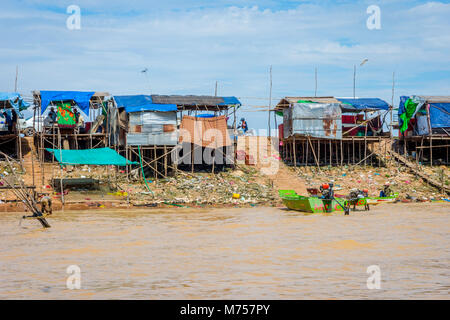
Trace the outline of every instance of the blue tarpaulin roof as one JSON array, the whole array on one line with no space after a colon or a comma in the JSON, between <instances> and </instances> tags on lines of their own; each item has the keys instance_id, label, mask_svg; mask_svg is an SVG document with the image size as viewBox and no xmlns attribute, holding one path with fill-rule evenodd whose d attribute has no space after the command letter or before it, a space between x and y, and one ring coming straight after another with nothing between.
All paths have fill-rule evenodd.
<instances>
[{"instance_id":1,"label":"blue tarpaulin roof","mask_svg":"<svg viewBox=\"0 0 450 320\"><path fill-rule=\"evenodd\" d=\"M236 97L232 96L233 97L222 97L224 101L224 103L220 105L241 105L241 103Z\"/></svg>"},{"instance_id":2,"label":"blue tarpaulin roof","mask_svg":"<svg viewBox=\"0 0 450 320\"><path fill-rule=\"evenodd\" d=\"M77 105L85 114L89 116L90 99L94 94L95 92L66 91L40 91L41 99L41 115L45 111L49 104L53 101L55 102L60 101L66 101L71 100L75 101Z\"/></svg>"},{"instance_id":3,"label":"blue tarpaulin roof","mask_svg":"<svg viewBox=\"0 0 450 320\"><path fill-rule=\"evenodd\" d=\"M166 112L170 112L177 111L177 106L174 104L157 104L153 103L151 96L147 95L129 95L127 96L113 96L116 103L119 108L123 107L127 113L136 112L149 111Z\"/></svg>"},{"instance_id":4,"label":"blue tarpaulin roof","mask_svg":"<svg viewBox=\"0 0 450 320\"><path fill-rule=\"evenodd\" d=\"M352 105L356 110L361 110L359 111L368 110L389 110L389 104L383 100L378 98L361 98L351 99L343 98L339 98L337 99L343 103Z\"/></svg>"},{"instance_id":5,"label":"blue tarpaulin roof","mask_svg":"<svg viewBox=\"0 0 450 320\"><path fill-rule=\"evenodd\" d=\"M108 165L125 166L128 164L137 164L137 162L133 162L128 160L124 157L117 153L115 150L108 148L86 149L82 150L66 150L54 149L46 148L47 151L53 153L58 162L64 165Z\"/></svg>"},{"instance_id":6,"label":"blue tarpaulin roof","mask_svg":"<svg viewBox=\"0 0 450 320\"><path fill-rule=\"evenodd\" d=\"M450 127L450 103L431 103L430 106L430 119L431 127L434 128L446 128Z\"/></svg>"},{"instance_id":7,"label":"blue tarpaulin roof","mask_svg":"<svg viewBox=\"0 0 450 320\"><path fill-rule=\"evenodd\" d=\"M0 101L8 101L11 107L15 109L15 110L19 112L26 109L30 106L30 104L24 101L20 95L19 93L0 92Z\"/></svg>"}]
</instances>

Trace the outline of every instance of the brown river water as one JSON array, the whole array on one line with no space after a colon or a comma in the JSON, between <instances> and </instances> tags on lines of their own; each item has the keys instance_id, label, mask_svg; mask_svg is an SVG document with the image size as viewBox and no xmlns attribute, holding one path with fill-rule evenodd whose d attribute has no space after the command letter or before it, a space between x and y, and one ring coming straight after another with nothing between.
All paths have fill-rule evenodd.
<instances>
[{"instance_id":1,"label":"brown river water","mask_svg":"<svg viewBox=\"0 0 450 320\"><path fill-rule=\"evenodd\" d=\"M368 213L359 212L347 217L340 215L307 215L278 208L194 209L185 208L111 211L72 211L58 212L48 219L53 228L43 230L36 221L25 220L19 227L19 213L0 213L0 299L368 299L448 299L450 288L450 205L442 203L429 204L394 204L375 207ZM81 290L68 290L66 284L68 265L78 265L81 270ZM369 276L366 269L373 264L380 267L381 290L368 290L366 282Z\"/></svg>"}]
</instances>

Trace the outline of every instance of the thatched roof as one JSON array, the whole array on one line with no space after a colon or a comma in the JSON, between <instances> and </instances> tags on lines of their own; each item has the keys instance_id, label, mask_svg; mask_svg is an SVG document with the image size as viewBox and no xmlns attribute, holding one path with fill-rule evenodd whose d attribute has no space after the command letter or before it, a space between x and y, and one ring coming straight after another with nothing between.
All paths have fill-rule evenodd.
<instances>
[{"instance_id":1,"label":"thatched roof","mask_svg":"<svg viewBox=\"0 0 450 320\"><path fill-rule=\"evenodd\" d=\"M205 106L215 106L220 105L224 103L224 99L222 97L208 96L203 96L185 95L187 96L179 95L152 95L153 103L160 104L175 104L181 106L194 106L198 105Z\"/></svg>"}]
</instances>

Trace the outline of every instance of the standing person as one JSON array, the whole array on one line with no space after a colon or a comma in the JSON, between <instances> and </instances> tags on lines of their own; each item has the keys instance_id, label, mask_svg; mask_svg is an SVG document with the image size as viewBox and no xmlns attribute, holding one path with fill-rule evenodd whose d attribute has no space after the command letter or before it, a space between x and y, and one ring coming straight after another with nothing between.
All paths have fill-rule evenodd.
<instances>
[{"instance_id":1,"label":"standing person","mask_svg":"<svg viewBox=\"0 0 450 320\"><path fill-rule=\"evenodd\" d=\"M78 108L73 108L73 112L75 117L75 122L78 127L80 116L80 112L76 109Z\"/></svg>"},{"instance_id":2,"label":"standing person","mask_svg":"<svg viewBox=\"0 0 450 320\"><path fill-rule=\"evenodd\" d=\"M12 128L12 132L17 132L17 127L18 117L17 112L13 109L11 112L12 116L11 118Z\"/></svg>"},{"instance_id":3,"label":"standing person","mask_svg":"<svg viewBox=\"0 0 450 320\"><path fill-rule=\"evenodd\" d=\"M241 118L240 121L240 125L239 123L238 129L241 128L242 128L242 129L244 133L245 134L248 130L248 126L246 121L245 118Z\"/></svg>"},{"instance_id":4,"label":"standing person","mask_svg":"<svg viewBox=\"0 0 450 320\"><path fill-rule=\"evenodd\" d=\"M52 124L56 123L57 119L57 114L54 109L55 108L51 107L49 113L48 112L48 116L50 119Z\"/></svg>"},{"instance_id":5,"label":"standing person","mask_svg":"<svg viewBox=\"0 0 450 320\"><path fill-rule=\"evenodd\" d=\"M3 114L4 119L5 117L5 122L7 126L9 134L10 133L12 133L12 119L10 115L9 115L7 111L4 111Z\"/></svg>"}]
</instances>

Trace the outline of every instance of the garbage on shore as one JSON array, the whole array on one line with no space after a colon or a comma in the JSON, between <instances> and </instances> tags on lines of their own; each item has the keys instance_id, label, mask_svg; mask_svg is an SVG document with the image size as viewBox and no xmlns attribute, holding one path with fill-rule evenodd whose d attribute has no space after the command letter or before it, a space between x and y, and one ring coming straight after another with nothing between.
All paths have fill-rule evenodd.
<instances>
[{"instance_id":1,"label":"garbage on shore","mask_svg":"<svg viewBox=\"0 0 450 320\"><path fill-rule=\"evenodd\" d=\"M364 187L368 189L371 196L378 196L384 184L389 183L394 192L400 193L399 201L407 202L444 201L448 196L443 194L437 189L427 184L420 178L411 173L405 168L400 166L395 168L360 166L356 167L346 166L341 167L322 167L320 171L315 167L302 167L292 168L295 175L304 180L307 187L318 187L324 181L333 181L337 191L344 194L348 193L351 189ZM427 174L438 179L442 179L442 168L424 168ZM448 174L444 174L444 184L448 185L450 178Z\"/></svg>"}]
</instances>

